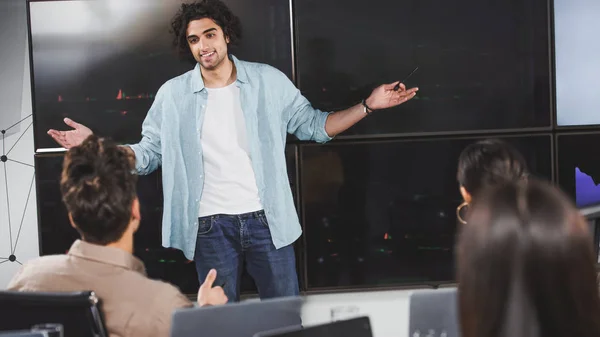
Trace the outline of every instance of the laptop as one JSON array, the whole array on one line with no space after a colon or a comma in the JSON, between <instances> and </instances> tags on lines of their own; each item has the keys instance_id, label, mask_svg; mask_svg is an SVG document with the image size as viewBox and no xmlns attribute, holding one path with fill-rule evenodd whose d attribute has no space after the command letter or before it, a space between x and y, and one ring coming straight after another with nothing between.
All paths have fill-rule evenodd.
<instances>
[{"instance_id":1,"label":"laptop","mask_svg":"<svg viewBox=\"0 0 600 337\"><path fill-rule=\"evenodd\" d=\"M409 336L414 336L459 337L457 290L456 288L417 291L411 294L409 309Z\"/></svg>"},{"instance_id":2,"label":"laptop","mask_svg":"<svg viewBox=\"0 0 600 337\"><path fill-rule=\"evenodd\" d=\"M275 299L261 300L252 300L219 306L179 309L174 311L171 330L171 337L221 336L226 337L251 337L258 332L287 327L300 327L302 323L300 314L303 302L302 297L284 297Z\"/></svg>"},{"instance_id":3,"label":"laptop","mask_svg":"<svg viewBox=\"0 0 600 337\"><path fill-rule=\"evenodd\" d=\"M46 332L34 332L28 331L22 330L24 331L0 331L0 337L49 337L48 333Z\"/></svg>"},{"instance_id":4,"label":"laptop","mask_svg":"<svg viewBox=\"0 0 600 337\"><path fill-rule=\"evenodd\" d=\"M301 327L285 328L257 333L252 337L372 337L372 332L369 318L365 316L346 320L337 321L330 323L303 328Z\"/></svg>"}]
</instances>

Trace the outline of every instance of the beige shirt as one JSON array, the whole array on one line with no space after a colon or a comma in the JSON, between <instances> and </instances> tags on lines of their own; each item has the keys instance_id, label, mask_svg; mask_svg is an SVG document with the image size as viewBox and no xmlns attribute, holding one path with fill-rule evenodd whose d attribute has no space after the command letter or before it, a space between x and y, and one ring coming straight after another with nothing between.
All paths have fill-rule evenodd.
<instances>
[{"instance_id":1,"label":"beige shirt","mask_svg":"<svg viewBox=\"0 0 600 337\"><path fill-rule=\"evenodd\" d=\"M77 240L66 255L45 256L27 262L9 283L8 290L58 292L85 291L92 290L100 298L106 326L111 337L140 336L155 336L166 337L170 335L171 317L174 310L183 307L189 307L193 305L177 288L167 283L147 278L142 261L121 249L96 245Z\"/></svg>"}]
</instances>

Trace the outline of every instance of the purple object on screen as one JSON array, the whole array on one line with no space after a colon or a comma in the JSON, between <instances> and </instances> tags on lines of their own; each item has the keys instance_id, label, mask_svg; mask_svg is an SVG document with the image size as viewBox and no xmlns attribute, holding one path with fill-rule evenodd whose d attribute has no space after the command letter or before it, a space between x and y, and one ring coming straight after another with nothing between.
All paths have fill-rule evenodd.
<instances>
[{"instance_id":1,"label":"purple object on screen","mask_svg":"<svg viewBox=\"0 0 600 337\"><path fill-rule=\"evenodd\" d=\"M587 206L593 204L600 203L600 184L596 184L590 175L588 175L580 170L577 166L575 169L575 185L576 203L578 207Z\"/></svg>"}]
</instances>

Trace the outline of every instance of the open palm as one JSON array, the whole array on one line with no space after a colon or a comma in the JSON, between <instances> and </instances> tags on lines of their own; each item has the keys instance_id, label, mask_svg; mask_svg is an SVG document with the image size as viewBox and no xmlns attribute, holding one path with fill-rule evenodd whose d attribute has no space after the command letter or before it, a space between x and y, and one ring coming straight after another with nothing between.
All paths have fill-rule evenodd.
<instances>
[{"instance_id":1,"label":"open palm","mask_svg":"<svg viewBox=\"0 0 600 337\"><path fill-rule=\"evenodd\" d=\"M418 88L407 89L403 83L395 82L388 84L384 84L374 89L367 101L368 106L372 109L376 110L389 108L403 103L415 97Z\"/></svg>"},{"instance_id":2,"label":"open palm","mask_svg":"<svg viewBox=\"0 0 600 337\"><path fill-rule=\"evenodd\" d=\"M64 123L73 128L73 130L65 131L60 131L51 129L47 132L58 144L67 149L69 149L80 144L88 137L94 133L88 128L84 125L78 123L68 118L64 118Z\"/></svg>"}]
</instances>

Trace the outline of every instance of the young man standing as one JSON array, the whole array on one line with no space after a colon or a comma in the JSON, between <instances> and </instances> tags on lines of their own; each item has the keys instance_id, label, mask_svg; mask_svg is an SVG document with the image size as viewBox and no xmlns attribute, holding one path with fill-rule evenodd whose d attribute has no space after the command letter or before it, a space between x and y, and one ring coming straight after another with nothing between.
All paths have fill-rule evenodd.
<instances>
[{"instance_id":1,"label":"young man standing","mask_svg":"<svg viewBox=\"0 0 600 337\"><path fill-rule=\"evenodd\" d=\"M379 86L362 103L345 110L331 113L315 109L284 74L271 66L241 61L228 53L228 45L237 41L241 35L239 19L219 0L204 0L189 4L183 4L172 22L176 46L180 52L196 61L194 69L165 83L159 90L142 127L142 141L128 147L135 156L137 172L147 175L162 164L164 199L163 230L163 245L182 249L187 258L195 260L199 279L203 279L211 267L218 270L217 284L222 284L230 301L239 300L239 279L245 262L249 273L255 281L261 298L297 295L299 291L292 243L301 235L301 229L294 205L288 179L284 154L286 134L291 133L301 139L324 143L353 125L375 110L396 106L414 97L418 88L407 90L403 84L393 83ZM67 119L66 123L75 129L70 131L49 130L49 134L60 144L67 148L76 145L91 132L88 128Z\"/></svg>"}]
</instances>

